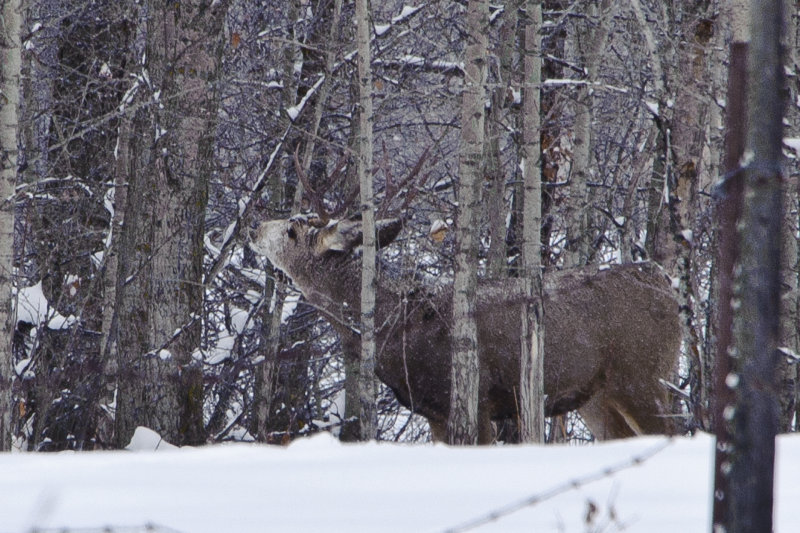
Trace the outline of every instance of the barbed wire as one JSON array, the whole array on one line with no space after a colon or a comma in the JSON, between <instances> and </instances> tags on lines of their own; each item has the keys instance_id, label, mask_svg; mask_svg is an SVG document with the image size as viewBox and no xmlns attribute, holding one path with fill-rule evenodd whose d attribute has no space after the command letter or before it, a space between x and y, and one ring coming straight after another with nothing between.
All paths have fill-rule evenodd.
<instances>
[{"instance_id":1,"label":"barbed wire","mask_svg":"<svg viewBox=\"0 0 800 533\"><path fill-rule=\"evenodd\" d=\"M154 523L148 523L136 526L109 526L82 528L54 528L50 529L34 528L30 529L28 533L182 533L181 531L169 527Z\"/></svg>"},{"instance_id":2,"label":"barbed wire","mask_svg":"<svg viewBox=\"0 0 800 533\"><path fill-rule=\"evenodd\" d=\"M497 520L526 508L531 507L569 491L578 489L593 482L612 476L621 471L640 465L665 449L673 443L673 438L669 437L655 446L620 463L581 477L573 479L552 488L499 508L467 521L454 527L446 529L443 533L460 533L472 530Z\"/></svg>"}]
</instances>

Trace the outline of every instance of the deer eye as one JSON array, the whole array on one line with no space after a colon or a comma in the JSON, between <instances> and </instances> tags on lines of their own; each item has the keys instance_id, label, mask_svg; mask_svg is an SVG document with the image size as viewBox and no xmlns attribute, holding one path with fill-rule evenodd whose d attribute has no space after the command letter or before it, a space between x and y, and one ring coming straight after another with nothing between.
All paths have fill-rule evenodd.
<instances>
[{"instance_id":1,"label":"deer eye","mask_svg":"<svg viewBox=\"0 0 800 533\"><path fill-rule=\"evenodd\" d=\"M295 240L297 236L294 228L290 226L287 231L287 234L290 239Z\"/></svg>"}]
</instances>

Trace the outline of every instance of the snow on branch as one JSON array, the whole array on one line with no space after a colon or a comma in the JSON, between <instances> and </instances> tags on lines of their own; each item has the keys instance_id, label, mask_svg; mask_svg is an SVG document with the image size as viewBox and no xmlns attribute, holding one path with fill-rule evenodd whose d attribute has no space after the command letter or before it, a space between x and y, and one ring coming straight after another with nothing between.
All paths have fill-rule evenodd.
<instances>
[{"instance_id":1,"label":"snow on branch","mask_svg":"<svg viewBox=\"0 0 800 533\"><path fill-rule=\"evenodd\" d=\"M430 72L463 74L464 68L463 62L448 61L440 60L429 60L423 57L408 54L396 59L374 59L373 64L381 67L398 69L405 68L412 68Z\"/></svg>"},{"instance_id":2,"label":"snow on branch","mask_svg":"<svg viewBox=\"0 0 800 533\"><path fill-rule=\"evenodd\" d=\"M593 89L597 88L625 94L629 93L629 89L594 81L573 79L566 78L568 79L548 79L543 81L542 86L564 86L568 85L579 86L587 86Z\"/></svg>"},{"instance_id":3,"label":"snow on branch","mask_svg":"<svg viewBox=\"0 0 800 533\"><path fill-rule=\"evenodd\" d=\"M690 394L686 390L682 389L677 385L671 382L667 381L663 379L659 379L659 382L664 386L670 391L683 399L688 400L691 398Z\"/></svg>"},{"instance_id":4,"label":"snow on branch","mask_svg":"<svg viewBox=\"0 0 800 533\"><path fill-rule=\"evenodd\" d=\"M792 159L796 159L800 153L800 138L783 138L783 142L784 146L787 150L785 151L788 158Z\"/></svg>"},{"instance_id":5,"label":"snow on branch","mask_svg":"<svg viewBox=\"0 0 800 533\"><path fill-rule=\"evenodd\" d=\"M158 348L152 350L144 354L144 358L152 358L157 357L164 361L172 358L172 353L168 350L169 346L181 336L187 330L202 318L198 314L192 313L189 317L188 321L178 328L176 328L170 337Z\"/></svg>"},{"instance_id":6,"label":"snow on branch","mask_svg":"<svg viewBox=\"0 0 800 533\"><path fill-rule=\"evenodd\" d=\"M777 348L778 351L786 357L789 364L796 364L800 363L800 355L794 350L790 347L786 346L782 346Z\"/></svg>"},{"instance_id":7,"label":"snow on branch","mask_svg":"<svg viewBox=\"0 0 800 533\"><path fill-rule=\"evenodd\" d=\"M425 5L424 3L417 6L412 6L404 5L399 15L393 17L391 21L393 25L399 24L405 21L422 9Z\"/></svg>"},{"instance_id":8,"label":"snow on branch","mask_svg":"<svg viewBox=\"0 0 800 533\"><path fill-rule=\"evenodd\" d=\"M322 85L325 79L325 75L323 73L315 83L306 93L298 104L286 109L286 112L292 122L294 122L300 114L309 100L317 91Z\"/></svg>"}]
</instances>

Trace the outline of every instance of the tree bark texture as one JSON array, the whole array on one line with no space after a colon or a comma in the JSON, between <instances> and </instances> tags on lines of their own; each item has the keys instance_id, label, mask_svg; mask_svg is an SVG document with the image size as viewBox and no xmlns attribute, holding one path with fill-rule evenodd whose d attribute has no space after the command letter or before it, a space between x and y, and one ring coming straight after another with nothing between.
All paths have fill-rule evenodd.
<instances>
[{"instance_id":1,"label":"tree bark texture","mask_svg":"<svg viewBox=\"0 0 800 533\"><path fill-rule=\"evenodd\" d=\"M578 86L575 104L574 147L570 177L570 191L567 210L567 244L565 266L582 266L589 262L591 239L589 232L591 214L589 184L592 154L593 90L591 84L597 81L600 63L608 36L608 20L616 3L604 0L598 5L592 1L587 8L587 15L575 35L579 56L582 61L587 84Z\"/></svg>"},{"instance_id":2,"label":"tree bark texture","mask_svg":"<svg viewBox=\"0 0 800 533\"><path fill-rule=\"evenodd\" d=\"M377 418L375 364L376 351L375 328L376 280L376 234L372 167L373 163L373 115L370 40L372 26L368 0L356 0L357 58L359 89L359 136L357 140L358 178L359 176L363 242L362 249L361 295L361 342L360 367L358 384L359 396L358 414L361 440L368 440L376 438Z\"/></svg>"},{"instance_id":3,"label":"tree bark texture","mask_svg":"<svg viewBox=\"0 0 800 533\"><path fill-rule=\"evenodd\" d=\"M698 277L700 273L697 240L701 237L692 230L699 226L695 221L708 207L706 197L700 193L708 189L711 183L700 181L710 173L703 166L703 152L708 143L709 109L715 107L711 96L713 57L710 51L713 45L712 36L718 29L713 17L709 16L707 2L687 3L680 8L684 26L677 64L677 77L674 82L675 108L670 122L672 171L669 175L669 227L662 235L666 240L661 249L669 251L664 263L679 280L679 297L687 351L690 358L691 408L696 420L691 423L702 428L703 384L708 382L708 376L704 375L705 358L700 327L701 302Z\"/></svg>"},{"instance_id":4,"label":"tree bark texture","mask_svg":"<svg viewBox=\"0 0 800 533\"><path fill-rule=\"evenodd\" d=\"M524 34L524 73L522 122L523 126L523 180L524 184L523 215L523 268L527 299L522 311L523 315L521 341L519 399L519 433L521 442L544 442L544 390L543 379L544 343L544 327L543 290L541 266L541 223L542 213L541 198L542 192L541 173L540 118L541 88L541 38L539 33L542 23L541 2L537 0L528 0L525 5Z\"/></svg>"},{"instance_id":5,"label":"tree bark texture","mask_svg":"<svg viewBox=\"0 0 800 533\"><path fill-rule=\"evenodd\" d=\"M475 444L478 438L478 400L479 374L475 301L477 281L477 220L484 143L484 126L488 17L488 0L470 0L467 10L467 45L466 49L464 91L462 99L458 199L456 222L457 230L453 303L453 344L451 380L450 411L448 423L448 439L451 444Z\"/></svg>"},{"instance_id":6,"label":"tree bark texture","mask_svg":"<svg viewBox=\"0 0 800 533\"><path fill-rule=\"evenodd\" d=\"M256 373L254 388L252 428L257 438L262 442L266 441L270 432L277 429L274 424L274 400L279 370L278 355L281 348L282 338L281 326L283 306L287 285L285 281L278 276L275 268L269 265L267 271L268 280L262 297L270 301L274 299L275 305L271 311L269 305L265 305L262 310L262 337L264 341L264 359ZM285 40L280 56L282 91L281 105L283 109L288 109L297 102L297 77L295 71L296 58L301 55L298 49L298 37L295 33L295 24L290 24L285 30ZM270 217L280 216L287 207L291 207L293 212L299 207L302 196L302 185L298 183L295 193L295 199L292 206L285 205L286 200L284 176L294 163L288 152L283 163L284 172L273 172L267 186L269 194ZM295 0L290 0L286 5L288 21L298 21L299 3ZM284 112L281 116L279 131L288 131L291 127L291 118ZM303 170L307 175L311 160L307 155L303 160ZM306 146L306 154L313 149L313 143L309 143L312 147ZM316 136L316 127L311 133Z\"/></svg>"},{"instance_id":7,"label":"tree bark texture","mask_svg":"<svg viewBox=\"0 0 800 533\"><path fill-rule=\"evenodd\" d=\"M219 74L221 34L225 3L209 8L205 2L164 3L153 1L147 4L147 52L143 69L153 105L137 114L133 122L128 175L129 188L120 248L117 301L119 352L119 387L116 421L116 443L125 446L137 425L149 426L174 444L198 444L204 441L202 368L199 354L203 295L202 282L203 237L208 183L212 172L217 103L215 83Z\"/></svg>"},{"instance_id":8,"label":"tree bark texture","mask_svg":"<svg viewBox=\"0 0 800 533\"><path fill-rule=\"evenodd\" d=\"M677 2L666 5L663 10L668 24L678 28L679 44L671 55L672 68L663 68L670 63L659 63L663 79L654 83L658 89L658 111L654 116L658 134L649 198L646 246L648 256L662 265L678 283L679 304L686 351L690 358L690 409L697 420L690 423L696 427L702 424L701 401L702 385L708 378L702 375L704 366L703 347L698 322L697 271L699 262L695 262L696 222L704 197L698 192L709 185L699 183L700 177L706 174L702 168L702 156L707 143L708 108L715 105L710 96L709 48L715 27L707 2ZM665 52L651 49L651 58ZM657 43L648 35L648 48Z\"/></svg>"},{"instance_id":9,"label":"tree bark texture","mask_svg":"<svg viewBox=\"0 0 800 533\"><path fill-rule=\"evenodd\" d=\"M785 347L789 353L800 353L800 331L796 325L800 317L800 251L797 238L800 219L798 208L800 199L797 181L790 174L786 180L786 188L783 199L784 211L783 243L781 273L782 296L781 323L781 347ZM800 384L797 361L784 356L781 361L779 370L782 382L781 405L781 432L790 432L797 428L796 416L798 412L798 398ZM787 4L785 48L787 65L800 65L800 52L797 48L800 43L798 17L800 6L795 2ZM787 90L785 94L787 110L791 108L800 96L797 84L787 83ZM800 121L797 116L787 113L784 124L787 131L797 131Z\"/></svg>"},{"instance_id":10,"label":"tree bark texture","mask_svg":"<svg viewBox=\"0 0 800 533\"><path fill-rule=\"evenodd\" d=\"M0 325L3 329L0 338L0 451L7 451L11 448L13 399L11 390L13 366L12 337L15 326L11 305L13 289L14 225L15 190L18 164L19 107L20 103L22 6L19 0L5 0L2 5L0 24Z\"/></svg>"},{"instance_id":11,"label":"tree bark texture","mask_svg":"<svg viewBox=\"0 0 800 533\"><path fill-rule=\"evenodd\" d=\"M490 82L496 84L489 94L490 102L485 121L486 137L485 178L486 188L483 201L485 217L488 221L490 240L487 252L487 274L489 278L500 278L507 275L507 241L508 231L506 219L506 196L507 174L503 164L502 153L504 132L514 126L511 122L518 114L511 112L509 96L513 86L520 80L514 80L514 67L513 62L517 39L518 12L521 5L520 0L507 3L502 15L498 48L499 64L495 69L496 74Z\"/></svg>"},{"instance_id":12,"label":"tree bark texture","mask_svg":"<svg viewBox=\"0 0 800 533\"><path fill-rule=\"evenodd\" d=\"M661 110L666 109L667 97L666 78L660 50L656 36L649 24L640 0L629 0L644 38L653 74L653 83L658 106L658 112L653 114L654 123L657 129L648 198L648 212L646 232L646 250L649 257L658 259L658 235L662 225L660 212L664 209L667 183L666 175L669 170L668 147L668 125L665 118L661 116Z\"/></svg>"}]
</instances>

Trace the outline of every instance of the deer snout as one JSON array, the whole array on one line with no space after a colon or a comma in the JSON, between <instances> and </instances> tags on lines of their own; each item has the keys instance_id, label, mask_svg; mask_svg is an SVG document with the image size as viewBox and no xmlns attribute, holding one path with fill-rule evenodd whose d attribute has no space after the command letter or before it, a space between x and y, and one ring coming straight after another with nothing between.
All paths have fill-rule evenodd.
<instances>
[{"instance_id":1,"label":"deer snout","mask_svg":"<svg viewBox=\"0 0 800 533\"><path fill-rule=\"evenodd\" d=\"M270 256L269 249L275 245L270 242L268 228L269 222L259 221L256 220L248 224L247 231L249 239L249 244L250 248L260 255Z\"/></svg>"},{"instance_id":2,"label":"deer snout","mask_svg":"<svg viewBox=\"0 0 800 533\"><path fill-rule=\"evenodd\" d=\"M251 246L257 241L258 235L258 229L262 223L257 220L251 219L247 225L246 229L248 240Z\"/></svg>"},{"instance_id":3,"label":"deer snout","mask_svg":"<svg viewBox=\"0 0 800 533\"><path fill-rule=\"evenodd\" d=\"M260 255L267 257L270 261L274 265L283 270L287 236L286 238L287 227L292 228L284 221L265 221L257 223L254 227L248 227L248 233L250 237L249 245L251 249Z\"/></svg>"}]
</instances>

